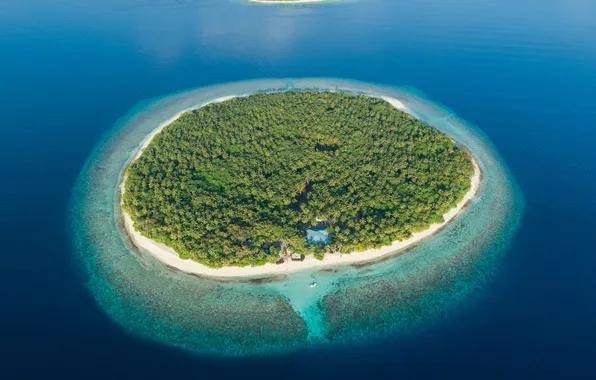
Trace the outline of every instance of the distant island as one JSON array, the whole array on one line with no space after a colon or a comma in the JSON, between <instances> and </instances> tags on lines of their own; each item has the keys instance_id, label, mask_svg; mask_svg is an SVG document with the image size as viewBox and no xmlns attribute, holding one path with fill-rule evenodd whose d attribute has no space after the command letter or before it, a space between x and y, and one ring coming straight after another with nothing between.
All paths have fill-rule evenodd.
<instances>
[{"instance_id":1,"label":"distant island","mask_svg":"<svg viewBox=\"0 0 596 380\"><path fill-rule=\"evenodd\" d=\"M310 3L321 2L330 1L328 0L250 0L248 1L259 3L289 3L287 4L294 3Z\"/></svg>"},{"instance_id":2,"label":"distant island","mask_svg":"<svg viewBox=\"0 0 596 380\"><path fill-rule=\"evenodd\" d=\"M255 265L278 262L286 255L323 257L390 246L445 221L445 216L469 196L473 185L477 188L478 170L470 155L446 135L399 110L383 99L337 92L290 91L279 93L259 93L215 103L187 112L155 134L146 147L126 170L122 207L142 236L172 249L183 259L190 259L212 268Z\"/></svg>"}]
</instances>

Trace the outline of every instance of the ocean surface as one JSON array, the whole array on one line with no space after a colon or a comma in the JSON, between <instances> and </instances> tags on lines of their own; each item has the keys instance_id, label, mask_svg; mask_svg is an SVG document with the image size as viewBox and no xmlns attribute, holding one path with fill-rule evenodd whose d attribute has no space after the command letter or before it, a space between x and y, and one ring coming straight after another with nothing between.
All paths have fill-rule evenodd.
<instances>
[{"instance_id":1,"label":"ocean surface","mask_svg":"<svg viewBox=\"0 0 596 380\"><path fill-rule=\"evenodd\" d=\"M0 143L0 224L2 262L0 266L2 349L0 364L1 378L102 377L301 378L410 377L451 378L587 378L596 377L596 296L596 151L596 3L590 0L468 1L363 0L304 6L257 6L234 0L131 0L77 1L5 0L0 3L0 97L2 128ZM87 280L73 252L70 198L86 161L115 125L142 101L193 88L260 78L300 78L305 77L343 78L411 89L447 107L485 132L518 185L526 203L520 227L490 277L461 305L415 334L390 336L373 344L300 351L289 355L228 358L201 355L132 334L107 314L87 285Z\"/></svg>"}]
</instances>

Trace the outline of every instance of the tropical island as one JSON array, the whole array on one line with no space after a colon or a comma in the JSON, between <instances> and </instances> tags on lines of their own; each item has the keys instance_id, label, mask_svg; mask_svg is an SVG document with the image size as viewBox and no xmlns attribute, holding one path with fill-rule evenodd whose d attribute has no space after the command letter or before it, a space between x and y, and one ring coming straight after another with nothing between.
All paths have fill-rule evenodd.
<instances>
[{"instance_id":1,"label":"tropical island","mask_svg":"<svg viewBox=\"0 0 596 380\"><path fill-rule=\"evenodd\" d=\"M248 1L259 3L281 4L302 3L310 3L321 2L330 1L328 0L250 0Z\"/></svg>"},{"instance_id":2,"label":"tropical island","mask_svg":"<svg viewBox=\"0 0 596 380\"><path fill-rule=\"evenodd\" d=\"M348 253L393 248L423 238L453 217L474 194L478 186L479 170L469 153L444 134L395 108L400 102L338 92L290 91L279 93L260 93L213 103L185 113L153 135L126 171L123 189L122 206L133 241L145 248L167 251L179 261L193 261L209 268L257 266L269 263L282 263L288 258L337 257Z\"/></svg>"}]
</instances>

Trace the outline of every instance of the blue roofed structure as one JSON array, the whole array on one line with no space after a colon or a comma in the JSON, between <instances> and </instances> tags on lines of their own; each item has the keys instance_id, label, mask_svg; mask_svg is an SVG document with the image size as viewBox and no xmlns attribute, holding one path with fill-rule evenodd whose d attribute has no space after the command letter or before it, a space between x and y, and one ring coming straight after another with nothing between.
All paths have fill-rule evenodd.
<instances>
[{"instance_id":1,"label":"blue roofed structure","mask_svg":"<svg viewBox=\"0 0 596 380\"><path fill-rule=\"evenodd\" d=\"M306 232L307 243L310 245L326 245L330 243L331 239L328 233L325 229L307 229Z\"/></svg>"}]
</instances>

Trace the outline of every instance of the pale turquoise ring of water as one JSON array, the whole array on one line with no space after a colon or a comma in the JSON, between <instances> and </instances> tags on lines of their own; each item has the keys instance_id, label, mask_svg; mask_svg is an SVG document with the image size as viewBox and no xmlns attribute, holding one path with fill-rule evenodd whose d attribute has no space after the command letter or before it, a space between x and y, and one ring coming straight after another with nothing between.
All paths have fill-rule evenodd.
<instances>
[{"instance_id":1,"label":"pale turquoise ring of water","mask_svg":"<svg viewBox=\"0 0 596 380\"><path fill-rule=\"evenodd\" d=\"M370 343L383 336L415 332L417 327L431 323L474 294L496 270L519 225L524 205L522 194L498 153L482 132L454 115L450 110L429 101L412 89L389 87L340 79L321 78L285 80L267 79L224 84L191 90L140 103L114 126L92 153L81 173L73 190L70 207L70 222L74 257L88 288L102 309L130 333L200 353L222 355L277 354L320 345ZM195 108L220 97L258 92L284 91L290 89L313 89L350 92L398 98L414 116L449 135L468 148L480 165L483 177L477 197L457 218L438 234L418 244L408 252L370 265L355 265L316 271L307 271L252 282L224 281L188 275L168 268L145 252L140 252L131 246L122 230L118 188L124 170L147 135L162 123L183 110ZM306 288L314 276L318 284L317 288Z\"/></svg>"}]
</instances>

